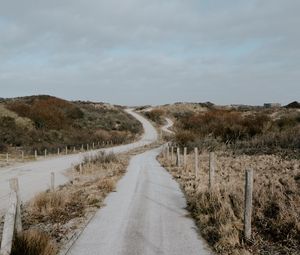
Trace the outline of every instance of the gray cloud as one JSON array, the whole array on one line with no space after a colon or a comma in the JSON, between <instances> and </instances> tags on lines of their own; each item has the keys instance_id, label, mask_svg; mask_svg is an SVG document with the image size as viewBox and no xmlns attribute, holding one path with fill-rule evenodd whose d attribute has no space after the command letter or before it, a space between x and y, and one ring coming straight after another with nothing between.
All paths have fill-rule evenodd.
<instances>
[{"instance_id":1,"label":"gray cloud","mask_svg":"<svg viewBox=\"0 0 300 255\"><path fill-rule=\"evenodd\" d=\"M235 1L199 0L184 1L180 0L165 1L127 0L121 1L111 0L19 1L14 0L8 1L0 0L0 97L46 93L71 99L87 99L125 104L163 103L177 101L205 101L210 100L220 104L235 103L261 104L266 101L278 101L284 103L299 99L300 31L297 27L300 22L300 2L296 0Z\"/></svg>"}]
</instances>

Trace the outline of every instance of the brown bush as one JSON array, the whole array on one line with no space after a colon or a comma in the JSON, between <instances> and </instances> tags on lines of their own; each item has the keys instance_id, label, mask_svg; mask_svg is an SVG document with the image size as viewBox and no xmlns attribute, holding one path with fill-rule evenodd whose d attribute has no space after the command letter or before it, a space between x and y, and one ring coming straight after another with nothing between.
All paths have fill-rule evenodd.
<instances>
[{"instance_id":1,"label":"brown bush","mask_svg":"<svg viewBox=\"0 0 300 255\"><path fill-rule=\"evenodd\" d=\"M191 142L195 140L195 134L190 131L182 130L178 132L177 131L175 136L176 142L177 142L179 146L183 146L185 147Z\"/></svg>"},{"instance_id":2,"label":"brown bush","mask_svg":"<svg viewBox=\"0 0 300 255\"><path fill-rule=\"evenodd\" d=\"M53 255L57 254L58 250L56 246L52 241L50 237L45 233L34 229L30 229L15 238L12 249L11 255Z\"/></svg>"},{"instance_id":3,"label":"brown bush","mask_svg":"<svg viewBox=\"0 0 300 255\"><path fill-rule=\"evenodd\" d=\"M159 124L162 124L163 120L162 118L164 114L164 111L160 109L153 109L153 110L145 112L146 117L147 117L151 120Z\"/></svg>"},{"instance_id":4,"label":"brown bush","mask_svg":"<svg viewBox=\"0 0 300 255\"><path fill-rule=\"evenodd\" d=\"M2 144L2 148L4 149L6 147L5 144L8 145L18 145L22 144L23 138L22 140L23 136L22 134L24 130L16 125L15 119L10 117L0 117L0 144Z\"/></svg>"},{"instance_id":5,"label":"brown bush","mask_svg":"<svg viewBox=\"0 0 300 255\"><path fill-rule=\"evenodd\" d=\"M297 155L300 148L299 132L300 128L300 113L285 113L278 118L272 119L264 112L243 112L223 110L212 110L207 112L195 114L178 119L176 126L176 130L175 141L181 145L189 148L196 147L202 148L207 145L207 149L221 147L223 144L237 153L275 153L288 154L293 157ZM219 146L215 145L219 142Z\"/></svg>"},{"instance_id":6,"label":"brown bush","mask_svg":"<svg viewBox=\"0 0 300 255\"><path fill-rule=\"evenodd\" d=\"M51 153L55 153L58 147L63 148L67 145L72 148L74 145L78 149L83 144L106 141L111 141L115 144L119 144L133 140L142 131L142 126L136 119L124 112L121 108L90 103L78 102L69 102L61 99L48 96L34 96L7 100L1 105L2 113L7 114L7 112L11 113L11 119L5 115L5 119L1 119L0 126L0 136L1 151L8 147L20 146L27 153L32 153L36 149L40 155L46 149Z\"/></svg>"}]
</instances>

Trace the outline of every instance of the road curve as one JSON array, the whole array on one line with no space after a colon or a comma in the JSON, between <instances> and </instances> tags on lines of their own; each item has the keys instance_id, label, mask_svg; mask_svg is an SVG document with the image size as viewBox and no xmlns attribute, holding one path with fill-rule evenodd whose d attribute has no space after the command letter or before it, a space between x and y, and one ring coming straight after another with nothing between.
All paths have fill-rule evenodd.
<instances>
[{"instance_id":1,"label":"road curve","mask_svg":"<svg viewBox=\"0 0 300 255\"><path fill-rule=\"evenodd\" d=\"M130 164L125 175L119 182L117 186L117 192L112 193L106 198L105 202L106 206L98 211L95 216L69 251L68 255L139 255L156 255L160 254L175 255L205 255L212 254L204 241L198 237L194 223L188 216L188 212L184 209L186 206L186 202L178 184L174 181L169 173L156 161L156 157L162 148L158 148L135 156L131 159Z\"/></svg>"},{"instance_id":2,"label":"road curve","mask_svg":"<svg viewBox=\"0 0 300 255\"><path fill-rule=\"evenodd\" d=\"M131 149L139 147L153 142L157 140L157 132L150 122L140 115L134 112L130 109L125 110L143 124L144 133L141 139L137 142L131 144L118 146L110 148L97 150L91 152L69 155L47 159L35 162L26 163L18 166L12 166L0 169L0 215L3 213L8 204L9 192L9 179L16 177L19 179L20 191L21 198L23 202L30 200L35 194L49 188L50 178L50 173L55 172L55 184L58 185L63 184L69 180L65 175L65 171L74 165L80 163L85 155L94 154L102 150L102 151L118 153L125 152Z\"/></svg>"},{"instance_id":3,"label":"road curve","mask_svg":"<svg viewBox=\"0 0 300 255\"><path fill-rule=\"evenodd\" d=\"M174 134L174 132L168 129L174 125L172 124L174 124L172 120L168 118L165 118L167 122L168 123L164 126L162 128L163 131L169 134Z\"/></svg>"}]
</instances>

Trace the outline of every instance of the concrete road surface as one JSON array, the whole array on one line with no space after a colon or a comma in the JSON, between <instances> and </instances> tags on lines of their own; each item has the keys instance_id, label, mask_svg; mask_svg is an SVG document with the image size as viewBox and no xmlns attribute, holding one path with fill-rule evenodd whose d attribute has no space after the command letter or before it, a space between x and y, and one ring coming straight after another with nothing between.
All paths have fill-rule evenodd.
<instances>
[{"instance_id":1,"label":"concrete road surface","mask_svg":"<svg viewBox=\"0 0 300 255\"><path fill-rule=\"evenodd\" d=\"M105 201L106 206L98 211L95 216L69 251L67 255L156 255L160 254L173 255L203 255L212 254L209 250L205 242L198 237L194 223L188 216L188 212L185 210L186 204L184 197L178 185L172 178L166 170L160 166L156 159L160 149L156 149L133 157L130 162L127 172L123 178L119 181L117 188L117 192L110 194Z\"/></svg>"},{"instance_id":2,"label":"concrete road surface","mask_svg":"<svg viewBox=\"0 0 300 255\"><path fill-rule=\"evenodd\" d=\"M55 172L55 184L58 185L62 184L68 181L68 179L65 175L65 170L69 169L73 165L81 162L85 155L98 153L97 152L101 150L97 150L91 152L75 154L47 159L35 162L26 163L21 165L8 167L0 169L0 215L3 214L8 205L8 200L10 191L8 182L10 178L18 177L19 181L21 198L24 203L29 200L37 193L43 191L49 188L50 184L50 173ZM157 133L155 129L151 124L151 123L141 116L129 109L126 111L137 119L143 124L144 134L139 141L131 144L114 147L113 148L101 149L107 152L121 153L153 142L157 139Z\"/></svg>"},{"instance_id":3,"label":"concrete road surface","mask_svg":"<svg viewBox=\"0 0 300 255\"><path fill-rule=\"evenodd\" d=\"M172 124L174 124L172 120L168 118L166 118L167 124L166 125L162 127L162 130L166 132L166 133L173 134L174 134L174 132L168 129L174 125Z\"/></svg>"}]
</instances>

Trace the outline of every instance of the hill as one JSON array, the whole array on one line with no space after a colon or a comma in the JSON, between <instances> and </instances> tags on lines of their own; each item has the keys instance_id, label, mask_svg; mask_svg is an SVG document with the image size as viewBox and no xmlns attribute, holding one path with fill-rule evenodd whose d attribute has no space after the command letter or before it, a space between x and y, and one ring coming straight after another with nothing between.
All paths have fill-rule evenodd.
<instances>
[{"instance_id":1,"label":"hill","mask_svg":"<svg viewBox=\"0 0 300 255\"><path fill-rule=\"evenodd\" d=\"M22 148L27 151L48 149L57 150L57 147L64 146L79 146L83 144L95 142L112 141L116 144L118 144L132 140L142 131L142 126L138 121L124 111L122 107L103 103L85 102L80 101L72 102L58 98L46 95L34 96L4 99L0 103L0 151L8 151L15 147Z\"/></svg>"}]
</instances>

